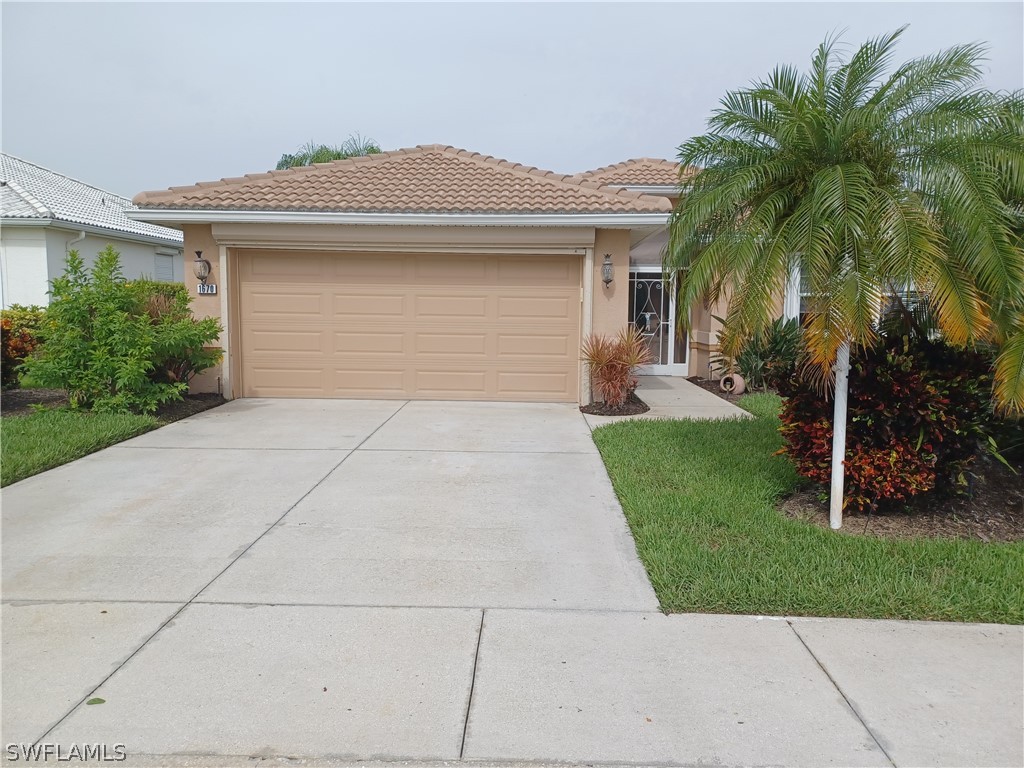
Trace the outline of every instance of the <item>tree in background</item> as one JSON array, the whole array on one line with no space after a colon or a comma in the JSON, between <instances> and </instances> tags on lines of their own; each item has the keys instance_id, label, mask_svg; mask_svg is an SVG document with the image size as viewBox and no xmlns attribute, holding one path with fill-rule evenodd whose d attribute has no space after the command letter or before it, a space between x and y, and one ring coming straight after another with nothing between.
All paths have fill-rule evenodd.
<instances>
[{"instance_id":1,"label":"tree in background","mask_svg":"<svg viewBox=\"0 0 1024 768\"><path fill-rule=\"evenodd\" d=\"M308 142L297 150L294 154L283 154L277 164L276 169L281 170L289 168L346 159L353 157L372 155L381 153L381 149L375 141L356 134L346 139L341 145L333 146L325 144L318 144L312 141Z\"/></svg>"},{"instance_id":2,"label":"tree in background","mask_svg":"<svg viewBox=\"0 0 1024 768\"><path fill-rule=\"evenodd\" d=\"M841 526L847 383L851 345L867 349L877 340L877 320L883 296L911 288L926 296L947 342L961 347L989 341L1001 345L995 373L995 399L1006 411L1024 412L1024 257L1019 236L1024 195L1024 92L995 93L980 88L984 48L968 44L907 62L888 74L900 31L864 43L848 60L837 54L836 40L826 40L817 50L806 74L787 66L776 67L766 81L727 94L709 122L709 133L684 142L678 155L683 166L703 169L686 181L687 192L673 213L665 269L680 274L679 311L685 318L694 302L729 300L720 342L725 354L737 355L745 340L763 333L789 280L798 270L809 289L809 315L804 336L814 366L835 374L831 520L834 528Z\"/></svg>"}]
</instances>

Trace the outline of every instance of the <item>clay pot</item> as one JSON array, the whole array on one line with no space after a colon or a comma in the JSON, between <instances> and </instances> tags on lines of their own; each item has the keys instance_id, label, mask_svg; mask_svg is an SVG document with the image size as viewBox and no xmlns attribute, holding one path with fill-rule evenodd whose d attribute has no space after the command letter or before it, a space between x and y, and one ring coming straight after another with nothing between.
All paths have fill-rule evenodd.
<instances>
[{"instance_id":1,"label":"clay pot","mask_svg":"<svg viewBox=\"0 0 1024 768\"><path fill-rule=\"evenodd\" d=\"M720 387L722 391L735 395L743 394L745 390L745 381L739 373L725 374L720 381Z\"/></svg>"}]
</instances>

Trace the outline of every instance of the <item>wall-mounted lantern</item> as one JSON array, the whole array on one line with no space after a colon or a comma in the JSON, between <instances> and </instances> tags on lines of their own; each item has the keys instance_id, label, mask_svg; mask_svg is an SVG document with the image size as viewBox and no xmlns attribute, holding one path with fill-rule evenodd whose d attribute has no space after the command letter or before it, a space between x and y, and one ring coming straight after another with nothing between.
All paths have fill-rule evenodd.
<instances>
[{"instance_id":1,"label":"wall-mounted lantern","mask_svg":"<svg viewBox=\"0 0 1024 768\"><path fill-rule=\"evenodd\" d=\"M609 286L614 281L614 266L612 262L612 256L609 252L604 255L604 260L602 266L602 279L605 286Z\"/></svg>"},{"instance_id":2,"label":"wall-mounted lantern","mask_svg":"<svg viewBox=\"0 0 1024 768\"><path fill-rule=\"evenodd\" d=\"M202 257L202 251L195 251L196 257L195 261L193 263L194 273L197 279L204 285L205 285L211 272L211 266L210 262Z\"/></svg>"}]
</instances>

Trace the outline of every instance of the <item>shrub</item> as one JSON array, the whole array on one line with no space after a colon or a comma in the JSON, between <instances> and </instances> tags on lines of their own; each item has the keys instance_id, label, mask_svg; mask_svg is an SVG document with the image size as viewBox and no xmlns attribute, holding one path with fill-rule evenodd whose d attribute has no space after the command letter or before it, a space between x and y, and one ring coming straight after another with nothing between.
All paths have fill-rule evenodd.
<instances>
[{"instance_id":1,"label":"shrub","mask_svg":"<svg viewBox=\"0 0 1024 768\"><path fill-rule=\"evenodd\" d=\"M4 390L17 387L19 380L19 370L22 366L25 359L36 347L36 339L30 332L23 327L18 327L11 318L5 316L0 319L0 384Z\"/></svg>"},{"instance_id":2,"label":"shrub","mask_svg":"<svg viewBox=\"0 0 1024 768\"><path fill-rule=\"evenodd\" d=\"M589 366L592 386L598 393L602 401L611 407L619 407L634 393L637 386L636 368L652 363L653 354L640 331L632 327L623 328L615 337L592 334L585 339L582 346L582 358Z\"/></svg>"},{"instance_id":3,"label":"shrub","mask_svg":"<svg viewBox=\"0 0 1024 768\"><path fill-rule=\"evenodd\" d=\"M151 323L159 328L154 349L154 366L150 376L154 381L165 383L187 383L198 373L216 364L221 358L220 349L202 347L207 341L195 339L195 321L190 310L191 298L186 286L180 283L169 283L140 279L129 284L137 300L137 312L150 318Z\"/></svg>"},{"instance_id":4,"label":"shrub","mask_svg":"<svg viewBox=\"0 0 1024 768\"><path fill-rule=\"evenodd\" d=\"M18 333L23 331L29 333L38 343L44 334L44 328L46 320L46 308L35 305L28 306L15 304L9 308L1 311L0 317L10 320L13 330Z\"/></svg>"},{"instance_id":5,"label":"shrub","mask_svg":"<svg viewBox=\"0 0 1024 768\"><path fill-rule=\"evenodd\" d=\"M760 389L777 388L780 377L788 375L795 365L801 348L801 330L797 320L779 318L766 328L763 333L748 340L736 358L735 366L749 389Z\"/></svg>"},{"instance_id":6,"label":"shrub","mask_svg":"<svg viewBox=\"0 0 1024 768\"><path fill-rule=\"evenodd\" d=\"M76 251L69 253L65 274L53 281L44 346L23 364L28 374L42 385L67 390L72 406L110 412L153 412L160 403L181 398L192 375L216 363L220 353L203 349L220 335L220 325L215 319L196 320L187 314L188 294L180 294L177 288L166 289L166 295L180 298L160 306L162 310L151 314L149 296L165 294L165 289L152 290L150 281L128 282L122 276L118 252L108 246L98 257L90 272Z\"/></svg>"},{"instance_id":7,"label":"shrub","mask_svg":"<svg viewBox=\"0 0 1024 768\"><path fill-rule=\"evenodd\" d=\"M991 416L991 368L989 360L978 352L954 349L940 342L906 336L884 339L876 347L856 353L851 360L848 409L844 507L851 512L871 510L933 490L954 491L966 487L966 474L982 443L988 439L986 422ZM785 451L792 457L800 474L823 485L830 480L833 403L803 376L779 376L779 392L787 397L782 416Z\"/></svg>"}]
</instances>

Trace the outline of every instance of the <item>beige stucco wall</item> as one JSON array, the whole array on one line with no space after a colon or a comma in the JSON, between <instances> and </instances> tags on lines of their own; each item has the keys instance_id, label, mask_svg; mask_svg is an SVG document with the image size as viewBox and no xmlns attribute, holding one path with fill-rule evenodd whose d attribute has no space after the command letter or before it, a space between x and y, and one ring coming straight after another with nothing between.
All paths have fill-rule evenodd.
<instances>
[{"instance_id":1,"label":"beige stucco wall","mask_svg":"<svg viewBox=\"0 0 1024 768\"><path fill-rule=\"evenodd\" d=\"M629 282L629 262L630 234L629 230L599 230L595 232L594 249L593 301L593 315L592 332L596 334L616 334L628 323ZM605 286L602 279L602 270L605 254L611 254L614 267L614 280L609 286Z\"/></svg>"},{"instance_id":2,"label":"beige stucco wall","mask_svg":"<svg viewBox=\"0 0 1024 768\"><path fill-rule=\"evenodd\" d=\"M198 318L215 317L221 319L221 295L197 295L198 280L195 276L193 265L195 258L195 251L203 251L203 257L211 263L211 273L207 280L208 283L217 284L219 293L227 288L221 280L218 245L213 237L210 225L184 225L182 229L184 234L184 281L192 298L192 313ZM222 371L219 365L202 373L194 378L190 386L191 391L200 393L222 391Z\"/></svg>"}]
</instances>

